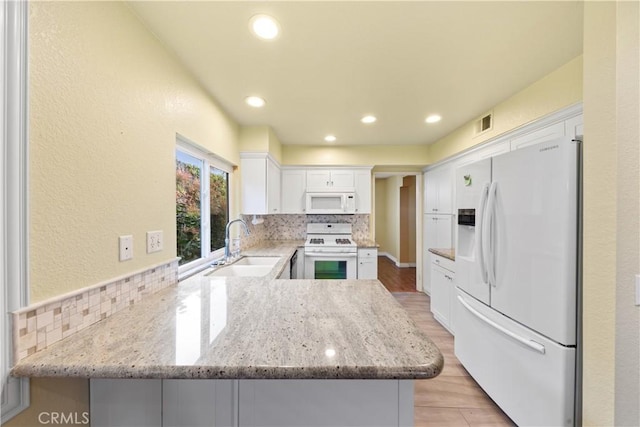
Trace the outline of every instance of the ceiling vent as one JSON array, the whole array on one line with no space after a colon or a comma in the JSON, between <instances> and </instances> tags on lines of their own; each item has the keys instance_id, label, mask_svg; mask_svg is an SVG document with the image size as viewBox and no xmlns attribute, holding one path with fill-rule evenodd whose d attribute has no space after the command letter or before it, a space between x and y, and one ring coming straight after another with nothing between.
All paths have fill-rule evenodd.
<instances>
[{"instance_id":1,"label":"ceiling vent","mask_svg":"<svg viewBox=\"0 0 640 427\"><path fill-rule=\"evenodd\" d=\"M475 122L474 133L475 136L486 132L492 129L493 121L492 116L492 112L486 114Z\"/></svg>"}]
</instances>

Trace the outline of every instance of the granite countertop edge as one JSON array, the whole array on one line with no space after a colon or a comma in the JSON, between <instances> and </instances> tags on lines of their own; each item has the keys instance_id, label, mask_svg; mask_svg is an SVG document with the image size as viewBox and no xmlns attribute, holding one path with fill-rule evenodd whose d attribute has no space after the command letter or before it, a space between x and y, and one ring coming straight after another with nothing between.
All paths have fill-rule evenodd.
<instances>
[{"instance_id":1,"label":"granite countertop edge","mask_svg":"<svg viewBox=\"0 0 640 427\"><path fill-rule=\"evenodd\" d=\"M267 366L245 367L209 366L205 365L191 366L147 366L141 367L103 366L96 368L89 366L79 366L73 367L49 365L33 366L22 362L11 371L13 377L23 377L105 379L428 379L437 376L443 367L443 358L435 360L433 364L413 367L409 366L397 369L386 369L378 367L362 366L355 367L333 366L309 367L279 367Z\"/></svg>"}]
</instances>

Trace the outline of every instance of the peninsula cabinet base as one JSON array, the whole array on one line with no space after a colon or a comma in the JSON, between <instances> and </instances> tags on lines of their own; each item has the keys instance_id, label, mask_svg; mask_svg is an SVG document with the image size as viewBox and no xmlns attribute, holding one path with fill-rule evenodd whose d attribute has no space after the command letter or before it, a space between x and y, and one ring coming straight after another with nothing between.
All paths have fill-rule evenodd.
<instances>
[{"instance_id":1,"label":"peninsula cabinet base","mask_svg":"<svg viewBox=\"0 0 640 427\"><path fill-rule=\"evenodd\" d=\"M279 426L413 426L413 380L196 380L126 379L92 379L91 384L91 427L144 426L240 426L244 427Z\"/></svg>"}]
</instances>

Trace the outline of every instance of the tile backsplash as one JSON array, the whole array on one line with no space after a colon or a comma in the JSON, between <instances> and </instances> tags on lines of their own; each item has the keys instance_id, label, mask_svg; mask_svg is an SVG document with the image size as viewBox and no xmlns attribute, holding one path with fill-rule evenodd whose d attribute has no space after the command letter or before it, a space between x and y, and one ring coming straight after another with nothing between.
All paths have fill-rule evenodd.
<instances>
[{"instance_id":1,"label":"tile backsplash","mask_svg":"<svg viewBox=\"0 0 640 427\"><path fill-rule=\"evenodd\" d=\"M350 215L321 215L289 214L281 214L279 215L270 215L260 216L265 222L255 225L251 224L252 216L244 216L243 219L249 224L251 231L250 236L242 236L242 247L249 247L263 240L303 240L306 236L306 225L309 223L348 223L352 224L352 234L354 239L359 240L365 240L369 238L369 219L370 215L366 214Z\"/></svg>"},{"instance_id":2,"label":"tile backsplash","mask_svg":"<svg viewBox=\"0 0 640 427\"><path fill-rule=\"evenodd\" d=\"M14 361L18 361L29 355L41 350L64 338L114 314L119 311L138 302L146 296L177 283L178 279L178 259L134 273L89 287L39 303L28 306L13 313Z\"/></svg>"}]
</instances>

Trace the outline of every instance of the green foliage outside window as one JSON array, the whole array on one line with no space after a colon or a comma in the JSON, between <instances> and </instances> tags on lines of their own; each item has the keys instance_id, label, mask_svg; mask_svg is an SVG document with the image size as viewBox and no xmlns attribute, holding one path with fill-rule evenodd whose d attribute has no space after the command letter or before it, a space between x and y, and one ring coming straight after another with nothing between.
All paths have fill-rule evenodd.
<instances>
[{"instance_id":1,"label":"green foliage outside window","mask_svg":"<svg viewBox=\"0 0 640 427\"><path fill-rule=\"evenodd\" d=\"M197 165L176 160L176 211L177 233L177 255L181 258L180 265L199 259L202 255L201 213L201 168ZM228 173L212 167L209 176L210 212L210 239L211 243L210 252L225 247L225 227L228 221Z\"/></svg>"},{"instance_id":2,"label":"green foliage outside window","mask_svg":"<svg viewBox=\"0 0 640 427\"><path fill-rule=\"evenodd\" d=\"M225 244L225 228L228 221L228 173L211 167L210 180L210 216L211 238L211 251L223 248Z\"/></svg>"},{"instance_id":3,"label":"green foliage outside window","mask_svg":"<svg viewBox=\"0 0 640 427\"><path fill-rule=\"evenodd\" d=\"M177 255L182 258L179 263L180 265L201 257L201 235L200 231L201 227L201 197L200 168L196 166L179 161L177 161L176 170L176 210L177 232Z\"/></svg>"}]
</instances>

